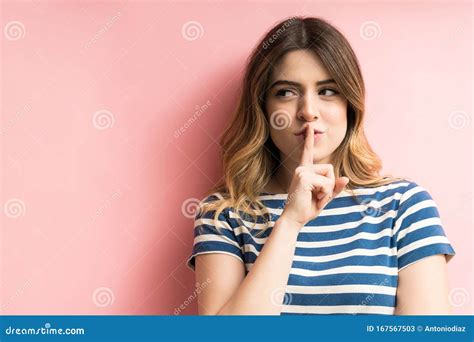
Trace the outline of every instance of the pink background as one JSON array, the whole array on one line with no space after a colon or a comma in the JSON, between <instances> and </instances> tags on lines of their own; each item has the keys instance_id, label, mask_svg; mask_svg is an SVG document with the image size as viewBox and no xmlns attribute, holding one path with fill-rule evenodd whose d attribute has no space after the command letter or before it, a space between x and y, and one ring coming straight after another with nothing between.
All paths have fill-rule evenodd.
<instances>
[{"instance_id":1,"label":"pink background","mask_svg":"<svg viewBox=\"0 0 474 342\"><path fill-rule=\"evenodd\" d=\"M337 26L351 42L360 60L367 87L367 134L371 145L384 161L384 171L410 178L427 189L438 204L445 230L458 255L449 263L451 298L457 314L472 314L473 231L472 226L472 12L470 3L393 2L389 3L349 2L340 3L268 2L245 4L237 2L218 3L110 2L25 2L3 1L1 11L2 158L1 219L1 313L9 314L196 314L196 299L186 300L194 292L194 274L183 264L192 247L193 220L189 216L189 206L220 178L217 140L233 109L246 57L265 31L279 20L294 15L322 16ZM196 117L195 109L208 104L208 108ZM192 21L190 30L182 29Z\"/></svg>"}]
</instances>

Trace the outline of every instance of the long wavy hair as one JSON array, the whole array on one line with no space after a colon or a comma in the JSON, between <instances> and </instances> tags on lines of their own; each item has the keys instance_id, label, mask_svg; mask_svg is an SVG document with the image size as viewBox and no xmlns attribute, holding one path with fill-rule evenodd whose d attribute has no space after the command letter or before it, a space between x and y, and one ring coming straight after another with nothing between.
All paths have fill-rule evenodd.
<instances>
[{"instance_id":1,"label":"long wavy hair","mask_svg":"<svg viewBox=\"0 0 474 342\"><path fill-rule=\"evenodd\" d=\"M272 70L286 53L296 50L308 50L317 54L347 100L347 132L342 142L331 156L335 177L345 176L350 179L346 189L356 199L353 189L360 187L375 187L404 179L379 175L383 163L369 145L363 127L365 107L365 87L358 60L347 39L333 26L321 18L307 17L291 17L280 22L268 31L254 49L248 59L238 104L228 125L220 138L222 153L223 177L206 195L220 193L219 199L199 204L199 213L203 214L208 211L214 211L214 223L225 208L231 207L240 218L240 213L249 214L251 219L255 224L258 215L263 215L265 222L269 222L270 213L258 197L281 164L279 151L270 137L269 122L265 113L265 100Z\"/></svg>"}]
</instances>

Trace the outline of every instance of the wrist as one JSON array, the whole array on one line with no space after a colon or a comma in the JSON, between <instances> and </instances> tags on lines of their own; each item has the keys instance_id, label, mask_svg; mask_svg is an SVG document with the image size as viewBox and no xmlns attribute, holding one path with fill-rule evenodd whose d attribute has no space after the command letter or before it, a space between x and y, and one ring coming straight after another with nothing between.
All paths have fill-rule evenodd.
<instances>
[{"instance_id":1,"label":"wrist","mask_svg":"<svg viewBox=\"0 0 474 342\"><path fill-rule=\"evenodd\" d=\"M282 229L294 232L294 233L298 234L301 229L301 228L305 225L300 222L298 222L282 214L277 220L274 224L282 227Z\"/></svg>"}]
</instances>

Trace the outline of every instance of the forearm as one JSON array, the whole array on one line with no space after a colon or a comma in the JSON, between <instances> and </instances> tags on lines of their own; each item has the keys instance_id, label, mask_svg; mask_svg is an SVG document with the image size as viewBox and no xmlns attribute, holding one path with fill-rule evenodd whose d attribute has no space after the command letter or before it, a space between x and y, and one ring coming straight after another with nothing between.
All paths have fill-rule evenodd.
<instances>
[{"instance_id":1,"label":"forearm","mask_svg":"<svg viewBox=\"0 0 474 342\"><path fill-rule=\"evenodd\" d=\"M218 315L279 315L281 312L281 303L290 272L296 244L299 228L282 217L276 221L272 231L253 266L235 293L223 307L219 310Z\"/></svg>"}]
</instances>

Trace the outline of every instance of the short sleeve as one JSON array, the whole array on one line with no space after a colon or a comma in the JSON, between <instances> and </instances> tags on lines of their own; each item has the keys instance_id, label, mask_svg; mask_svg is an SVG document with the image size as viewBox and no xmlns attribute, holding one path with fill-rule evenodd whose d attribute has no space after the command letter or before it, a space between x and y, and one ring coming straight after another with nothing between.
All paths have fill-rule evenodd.
<instances>
[{"instance_id":1,"label":"short sleeve","mask_svg":"<svg viewBox=\"0 0 474 342\"><path fill-rule=\"evenodd\" d=\"M194 241L192 251L186 262L187 267L195 272L195 257L202 254L219 253L230 255L244 263L244 259L241 247L236 237L233 229L229 222L228 209L224 209L217 218L217 221L214 221L215 210L202 213L198 211L194 219ZM210 195L201 201L200 205L204 202L212 201L218 198L214 195Z\"/></svg>"},{"instance_id":2,"label":"short sleeve","mask_svg":"<svg viewBox=\"0 0 474 342\"><path fill-rule=\"evenodd\" d=\"M455 254L454 250L444 231L437 205L427 190L411 181L410 184L402 195L400 201L394 228L397 250L398 269L401 270L407 266L417 261L436 254L445 254L448 263Z\"/></svg>"}]
</instances>

